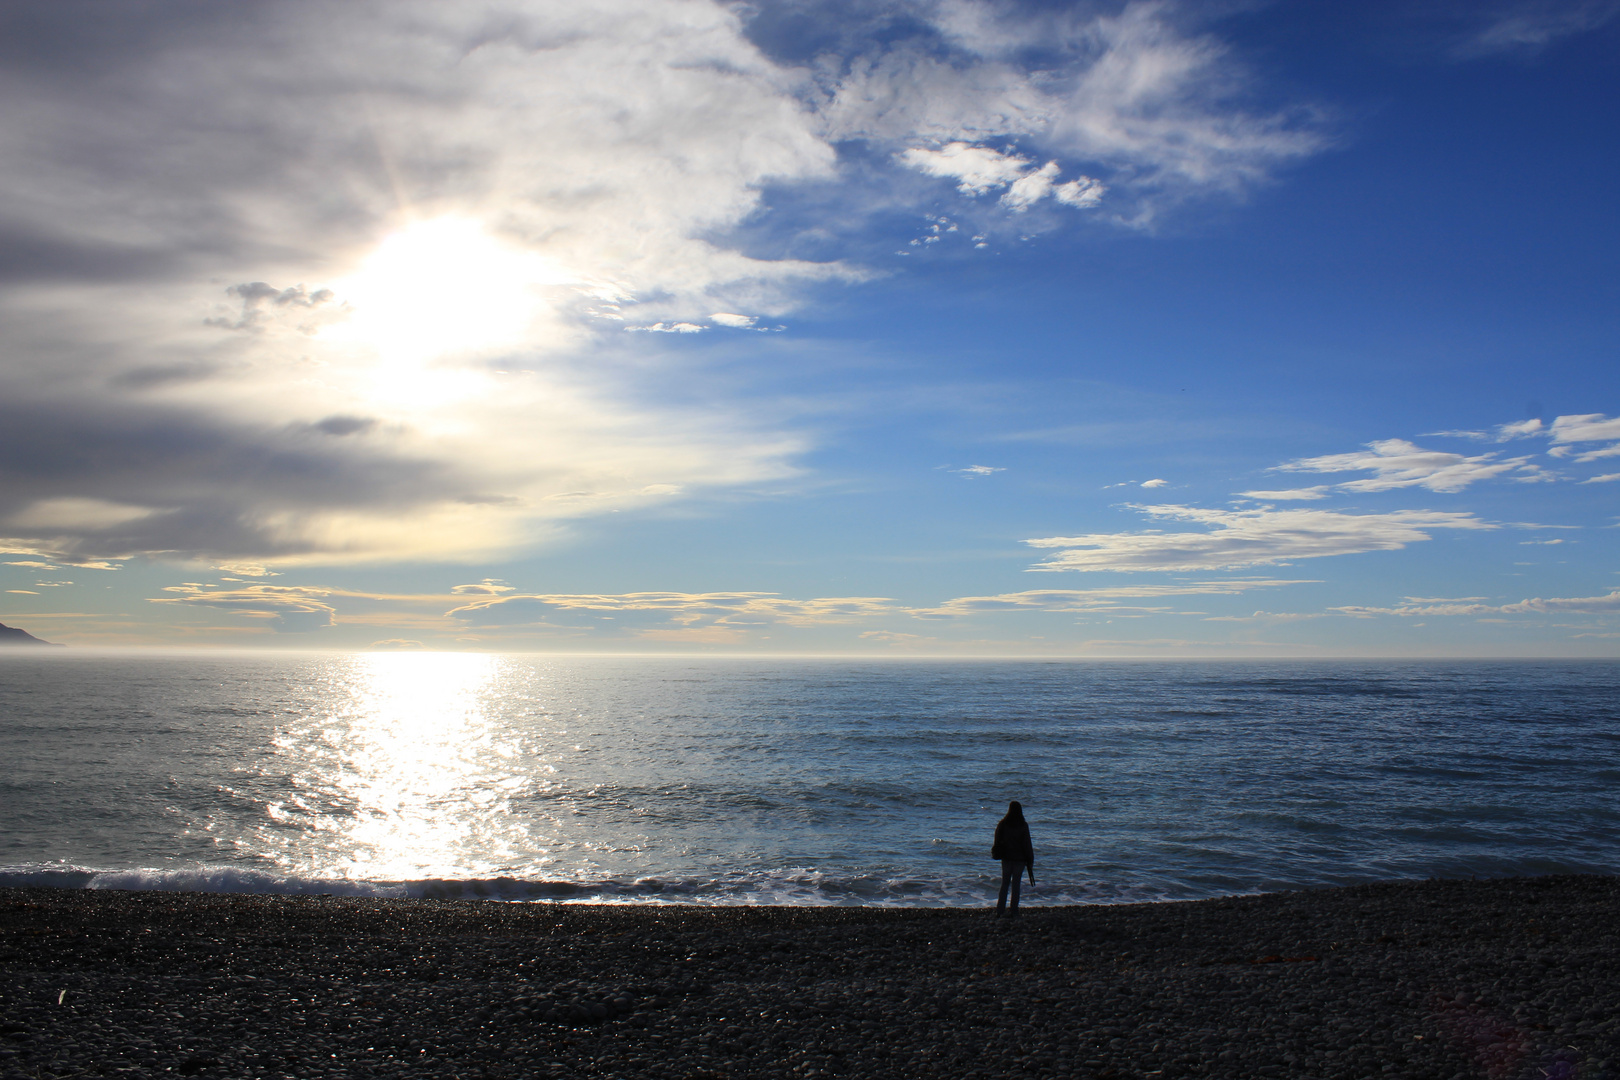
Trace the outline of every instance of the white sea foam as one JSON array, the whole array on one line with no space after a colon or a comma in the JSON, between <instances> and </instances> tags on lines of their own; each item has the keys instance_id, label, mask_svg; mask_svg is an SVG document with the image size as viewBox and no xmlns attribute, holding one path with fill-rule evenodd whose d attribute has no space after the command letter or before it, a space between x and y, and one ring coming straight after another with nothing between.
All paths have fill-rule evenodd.
<instances>
[{"instance_id":1,"label":"white sea foam","mask_svg":"<svg viewBox=\"0 0 1620 1080\"><path fill-rule=\"evenodd\" d=\"M520 879L512 877L370 881L343 877L281 875L226 865L171 869L103 869L57 864L0 865L0 887L49 887L79 889L313 896L402 897L529 902L636 904L976 907L993 902L997 881L977 878L947 879L892 878L878 875L834 876L807 869L743 873L718 877L567 880ZM1026 886L1023 903L1034 905L1145 902L1169 899L1161 890L1149 888L1124 889L1072 884Z\"/></svg>"},{"instance_id":2,"label":"white sea foam","mask_svg":"<svg viewBox=\"0 0 1620 1080\"><path fill-rule=\"evenodd\" d=\"M213 866L173 869L136 868L108 870L58 864L26 864L0 867L0 887L52 887L109 890L294 895L405 896L409 894L401 885L339 878L304 877L272 874L250 868Z\"/></svg>"}]
</instances>

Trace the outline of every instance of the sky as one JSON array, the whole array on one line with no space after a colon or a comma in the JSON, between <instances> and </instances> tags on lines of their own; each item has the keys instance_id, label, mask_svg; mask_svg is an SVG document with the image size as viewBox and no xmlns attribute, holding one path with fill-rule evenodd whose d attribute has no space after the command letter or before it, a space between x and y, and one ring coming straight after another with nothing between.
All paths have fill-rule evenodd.
<instances>
[{"instance_id":1,"label":"sky","mask_svg":"<svg viewBox=\"0 0 1620 1080\"><path fill-rule=\"evenodd\" d=\"M1613 657L1620 653L1620 108L1620 1L1107 3L974 0L537 0L446 4L421 0L21 0L0 14L0 622L73 646L1084 657Z\"/></svg>"}]
</instances>

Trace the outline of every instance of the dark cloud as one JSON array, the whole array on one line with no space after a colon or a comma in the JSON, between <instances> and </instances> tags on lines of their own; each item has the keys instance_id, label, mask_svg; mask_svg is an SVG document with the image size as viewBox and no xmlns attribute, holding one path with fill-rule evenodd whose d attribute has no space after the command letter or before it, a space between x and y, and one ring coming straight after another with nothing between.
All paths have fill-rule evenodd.
<instances>
[{"instance_id":1,"label":"dark cloud","mask_svg":"<svg viewBox=\"0 0 1620 1080\"><path fill-rule=\"evenodd\" d=\"M378 422L373 418L345 415L332 415L309 426L312 430L327 435L340 437L366 433L374 428Z\"/></svg>"},{"instance_id":2,"label":"dark cloud","mask_svg":"<svg viewBox=\"0 0 1620 1080\"><path fill-rule=\"evenodd\" d=\"M497 506L504 505L508 506L520 504L524 501L516 496L493 493L476 493L457 496L456 501L462 504L476 506L482 505Z\"/></svg>"},{"instance_id":3,"label":"dark cloud","mask_svg":"<svg viewBox=\"0 0 1620 1080\"><path fill-rule=\"evenodd\" d=\"M256 19L256 9L270 4L239 7L198 0L20 0L0 6L0 61L8 71L23 72L66 88L117 79L122 70L141 64L147 54L162 51L182 42L249 30Z\"/></svg>"},{"instance_id":4,"label":"dark cloud","mask_svg":"<svg viewBox=\"0 0 1620 1080\"><path fill-rule=\"evenodd\" d=\"M178 280L286 260L317 236L350 236L372 219L373 196L389 185L374 145L364 145L352 123L322 123L342 95L361 92L367 73L317 61L301 70L269 60L273 52L303 47L315 20L327 23L333 49L364 20L320 19L319 5L291 2L233 5L190 1L24 2L0 6L0 85L11 121L0 125L0 181L8 192L8 221L0 224L0 282ZM288 175L308 170L313 154L348 174L343 190L312 201Z\"/></svg>"},{"instance_id":5,"label":"dark cloud","mask_svg":"<svg viewBox=\"0 0 1620 1080\"><path fill-rule=\"evenodd\" d=\"M108 402L98 406L76 406L62 402L26 403L13 398L0 403L0 533L14 540L31 541L75 558L106 558L144 552L216 557L295 555L319 550L319 544L287 528L287 519L355 509L402 511L452 498L459 492L455 471L440 463L365 449L364 441L326 439L312 446L305 435L277 428L242 428L183 411ZM153 511L147 516L115 524L68 526L16 524L16 517L37 501L63 498L96 500ZM341 415L326 418L325 435L366 431L369 420Z\"/></svg>"},{"instance_id":6,"label":"dark cloud","mask_svg":"<svg viewBox=\"0 0 1620 1080\"><path fill-rule=\"evenodd\" d=\"M93 238L52 235L36 226L0 221L0 285L23 283L33 284L66 281L97 283L147 279L172 273L178 265L176 252L126 243L99 241Z\"/></svg>"},{"instance_id":7,"label":"dark cloud","mask_svg":"<svg viewBox=\"0 0 1620 1080\"><path fill-rule=\"evenodd\" d=\"M849 237L874 219L869 197L932 206L946 181L897 166L893 152L957 138L1002 145L1061 115L1052 153L1097 156L1081 136L1127 125L1117 169L1223 191L1316 145L1223 104L1230 78L1218 52L1161 21L1164 5L1134 4L1108 49L1176 108L1142 116L1129 86L1078 90L1019 59L1061 21L1069 41L1092 41L1093 9L915 4L768 7L751 25L781 58L803 45L844 55L811 79L760 54L730 5L637 0L448 4L425 0L25 0L0 7L0 191L0 538L79 561L139 553L220 559L489 557L546 536L558 521L782 478L808 441L713 393L659 395L644 363L607 364L624 329L774 317L803 298L807 283L863 280L868 272L836 262L754 256L728 231L748 220L807 219L782 193L799 185L843 192L809 228L786 228L792 248L815 231ZM872 182L843 187L855 142L865 143ZM855 29L803 39L824 16ZM1101 65L1069 55L1070 82Z\"/></svg>"},{"instance_id":8,"label":"dark cloud","mask_svg":"<svg viewBox=\"0 0 1620 1080\"><path fill-rule=\"evenodd\" d=\"M334 300L333 290L322 288L310 291L301 285L280 289L260 281L231 286L226 295L241 299L242 303L240 315L235 320L215 317L204 320L206 325L233 330L249 330L258 328L263 314L268 310L279 309L318 308Z\"/></svg>"},{"instance_id":9,"label":"dark cloud","mask_svg":"<svg viewBox=\"0 0 1620 1080\"><path fill-rule=\"evenodd\" d=\"M170 385L208 380L221 371L223 366L217 362L202 360L189 360L166 365L138 367L115 375L110 379L110 385L119 389L139 390L152 389Z\"/></svg>"}]
</instances>

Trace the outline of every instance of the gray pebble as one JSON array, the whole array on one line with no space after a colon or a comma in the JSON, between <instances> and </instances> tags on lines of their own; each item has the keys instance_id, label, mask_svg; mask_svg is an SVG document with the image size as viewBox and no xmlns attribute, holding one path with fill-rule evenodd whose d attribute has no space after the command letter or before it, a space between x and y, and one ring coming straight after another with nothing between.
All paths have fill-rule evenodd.
<instances>
[{"instance_id":1,"label":"gray pebble","mask_svg":"<svg viewBox=\"0 0 1620 1080\"><path fill-rule=\"evenodd\" d=\"M845 1076L849 1077L1132 1076L1400 1078L1603 1076L1620 1057L1620 991L1611 975L1620 956L1620 883L1601 876L1473 882L1410 882L1173 904L1031 909L1011 926L986 912L932 909L587 907L488 903L0 889L0 1078L88 1073L218 1076Z\"/></svg>"}]
</instances>

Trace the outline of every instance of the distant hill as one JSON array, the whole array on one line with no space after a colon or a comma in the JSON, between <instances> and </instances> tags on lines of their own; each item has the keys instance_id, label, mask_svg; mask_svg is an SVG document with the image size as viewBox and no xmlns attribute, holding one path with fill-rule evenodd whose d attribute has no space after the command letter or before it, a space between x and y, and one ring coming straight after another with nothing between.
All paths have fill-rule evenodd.
<instances>
[{"instance_id":1,"label":"distant hill","mask_svg":"<svg viewBox=\"0 0 1620 1080\"><path fill-rule=\"evenodd\" d=\"M23 630L10 627L0 624L0 647L11 646L25 646L36 645L57 647L61 646L37 638Z\"/></svg>"}]
</instances>

